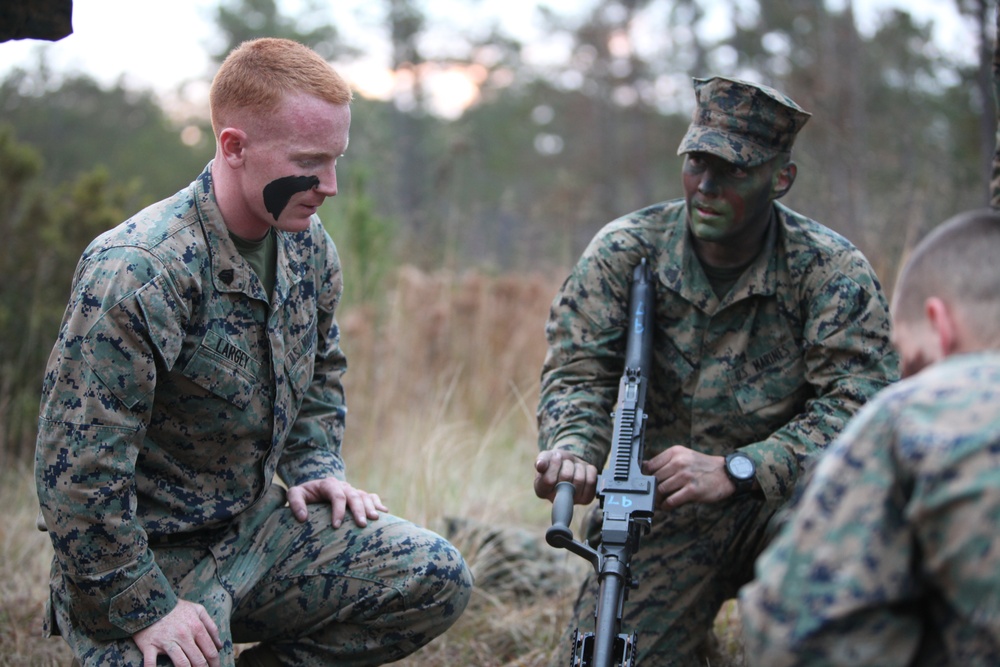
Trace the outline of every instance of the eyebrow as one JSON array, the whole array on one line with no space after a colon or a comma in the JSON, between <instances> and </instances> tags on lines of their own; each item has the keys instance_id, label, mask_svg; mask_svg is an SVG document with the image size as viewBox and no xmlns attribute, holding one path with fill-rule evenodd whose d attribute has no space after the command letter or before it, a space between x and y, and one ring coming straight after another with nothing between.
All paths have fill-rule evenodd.
<instances>
[{"instance_id":1,"label":"eyebrow","mask_svg":"<svg viewBox=\"0 0 1000 667\"><path fill-rule=\"evenodd\" d=\"M294 159L325 159L331 157L332 153L321 151L298 151L292 153L291 157Z\"/></svg>"}]
</instances>

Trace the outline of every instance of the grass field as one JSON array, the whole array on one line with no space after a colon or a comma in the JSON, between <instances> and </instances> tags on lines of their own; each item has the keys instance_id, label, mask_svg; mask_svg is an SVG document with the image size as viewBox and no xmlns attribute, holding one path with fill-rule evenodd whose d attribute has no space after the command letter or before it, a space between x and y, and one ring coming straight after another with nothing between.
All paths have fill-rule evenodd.
<instances>
[{"instance_id":1,"label":"grass field","mask_svg":"<svg viewBox=\"0 0 1000 667\"><path fill-rule=\"evenodd\" d=\"M538 372L544 355L543 325L559 280L544 276L503 276L431 274L405 268L398 273L389 299L380 308L361 306L349 309L339 317L350 368L345 380L350 408L345 450L349 478L356 486L379 493L392 512L448 535L463 552L478 581L469 609L449 632L398 665L409 667L542 667L555 655L569 654L559 643L585 563L579 558L548 547L542 540L551 508L532 493ZM71 658L61 639L42 640L38 634L52 548L46 536L33 528L37 507L29 466L0 471L0 629L0 667L68 665ZM730 607L722 612L716 626L728 654L738 654Z\"/></svg>"}]
</instances>

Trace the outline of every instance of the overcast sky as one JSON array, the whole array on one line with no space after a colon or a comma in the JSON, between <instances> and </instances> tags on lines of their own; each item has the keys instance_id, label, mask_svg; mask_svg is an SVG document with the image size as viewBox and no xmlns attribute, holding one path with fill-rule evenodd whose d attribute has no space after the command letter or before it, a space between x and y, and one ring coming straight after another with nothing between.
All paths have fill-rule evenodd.
<instances>
[{"instance_id":1,"label":"overcast sky","mask_svg":"<svg viewBox=\"0 0 1000 667\"><path fill-rule=\"evenodd\" d=\"M128 86L155 89L167 98L176 97L175 91L188 81L185 96L196 104L203 104L205 80L212 70L207 53L214 37L213 11L220 0L74 0L73 34L54 43L37 40L17 40L0 43L0 76L14 66L28 66L43 52L52 69L61 72L83 72L108 85L123 77ZM932 21L935 41L947 52L963 59L974 60L975 37L957 12L954 0L853 0L861 31L868 31L876 23L878 12L894 7L906 8L921 22ZM499 20L507 30L528 42L545 39L536 21L538 3L525 0L425 0L432 28L437 19L451 26L480 24L485 20ZM329 14L318 19L334 23L347 40L371 49L364 76L372 82L388 61L388 50L378 37L384 3L371 0L339 0ZM546 0L546 4L559 13L571 13L588 4L575 0ZM298 15L302 0L279 0L279 5L292 15ZM826 0L829 7L840 8L846 0ZM463 83L459 77L451 82L460 96ZM724 26L728 21L708 22Z\"/></svg>"}]
</instances>

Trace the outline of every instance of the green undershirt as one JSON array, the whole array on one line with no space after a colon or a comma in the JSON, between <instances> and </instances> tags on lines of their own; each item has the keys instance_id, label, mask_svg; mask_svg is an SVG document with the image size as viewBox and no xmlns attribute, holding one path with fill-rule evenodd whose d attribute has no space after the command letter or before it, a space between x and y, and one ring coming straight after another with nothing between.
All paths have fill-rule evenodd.
<instances>
[{"instance_id":1,"label":"green undershirt","mask_svg":"<svg viewBox=\"0 0 1000 667\"><path fill-rule=\"evenodd\" d=\"M721 301L729 292L737 282L742 274L753 262L756 257L752 257L749 261L742 265L735 267L714 267L702 261L702 268L717 298Z\"/></svg>"},{"instance_id":2,"label":"green undershirt","mask_svg":"<svg viewBox=\"0 0 1000 667\"><path fill-rule=\"evenodd\" d=\"M276 259L276 242L275 233L272 228L264 238L257 241L249 241L230 233L230 236L241 255L251 266L261 283L269 300L272 293L275 281Z\"/></svg>"}]
</instances>

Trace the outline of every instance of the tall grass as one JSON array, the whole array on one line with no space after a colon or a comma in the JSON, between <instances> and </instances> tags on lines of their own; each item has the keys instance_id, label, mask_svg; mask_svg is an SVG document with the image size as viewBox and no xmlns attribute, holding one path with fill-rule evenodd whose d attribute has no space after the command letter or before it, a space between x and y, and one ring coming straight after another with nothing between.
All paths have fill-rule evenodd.
<instances>
[{"instance_id":1,"label":"tall grass","mask_svg":"<svg viewBox=\"0 0 1000 667\"><path fill-rule=\"evenodd\" d=\"M43 667L54 665L68 665L71 658L69 651L61 640L46 640L41 638L41 624L44 598L46 594L52 549L47 536L34 527L38 509L31 470L26 464L0 469L0 549L0 665Z\"/></svg>"},{"instance_id":2,"label":"tall grass","mask_svg":"<svg viewBox=\"0 0 1000 667\"><path fill-rule=\"evenodd\" d=\"M491 277L481 274L424 273L407 267L398 273L391 300L383 311L358 307L342 319L343 343L352 365L345 379L350 409L345 447L349 478L364 489L378 492L394 512L447 535L463 552L478 582L468 611L448 633L400 664L412 667L456 665L537 667L547 665L568 619L581 567L539 541L549 521L550 506L534 497L531 486L536 445L534 409L538 395L538 376L545 349L543 327L558 281L541 276Z\"/></svg>"}]
</instances>

